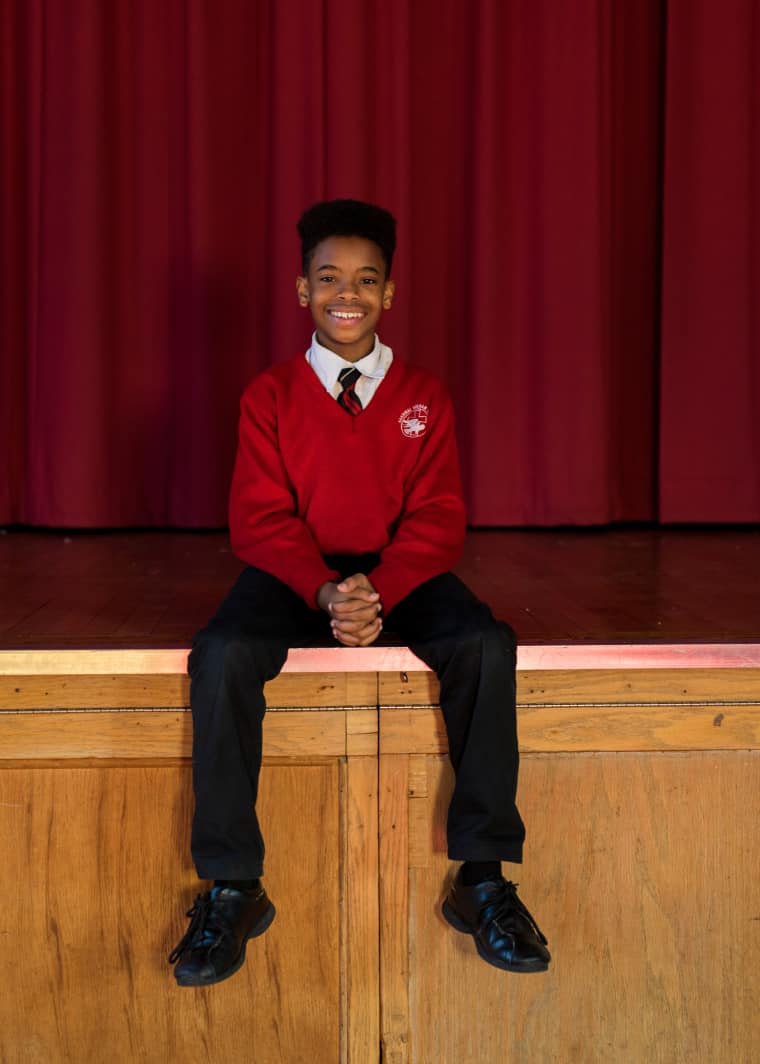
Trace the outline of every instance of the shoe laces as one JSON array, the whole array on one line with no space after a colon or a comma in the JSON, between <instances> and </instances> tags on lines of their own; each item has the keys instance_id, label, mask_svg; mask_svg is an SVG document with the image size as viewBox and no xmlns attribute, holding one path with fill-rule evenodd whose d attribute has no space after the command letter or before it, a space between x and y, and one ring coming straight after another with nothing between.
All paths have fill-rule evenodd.
<instances>
[{"instance_id":1,"label":"shoe laces","mask_svg":"<svg viewBox=\"0 0 760 1064\"><path fill-rule=\"evenodd\" d=\"M219 931L224 929L214 927L208 922L214 906L216 889L203 895L197 895L194 904L185 914L191 921L183 937L169 956L169 963L174 964L186 950L209 947L217 940Z\"/></svg>"},{"instance_id":2,"label":"shoe laces","mask_svg":"<svg viewBox=\"0 0 760 1064\"><path fill-rule=\"evenodd\" d=\"M543 945L548 945L548 940L540 929L532 915L517 894L517 884L510 881L502 880L503 889L498 900L494 901L490 915L504 934L504 928L501 921L506 922L507 918L512 916L516 911L528 924Z\"/></svg>"}]
</instances>

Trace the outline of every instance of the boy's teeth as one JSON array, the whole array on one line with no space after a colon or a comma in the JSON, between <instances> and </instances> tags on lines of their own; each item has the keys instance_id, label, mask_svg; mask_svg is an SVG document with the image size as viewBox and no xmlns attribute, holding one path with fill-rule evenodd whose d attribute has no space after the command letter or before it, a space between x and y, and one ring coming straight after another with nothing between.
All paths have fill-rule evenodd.
<instances>
[{"instance_id":1,"label":"boy's teeth","mask_svg":"<svg viewBox=\"0 0 760 1064\"><path fill-rule=\"evenodd\" d=\"M332 311L333 316L345 319L357 319L361 317L361 314L357 313L353 313Z\"/></svg>"}]
</instances>

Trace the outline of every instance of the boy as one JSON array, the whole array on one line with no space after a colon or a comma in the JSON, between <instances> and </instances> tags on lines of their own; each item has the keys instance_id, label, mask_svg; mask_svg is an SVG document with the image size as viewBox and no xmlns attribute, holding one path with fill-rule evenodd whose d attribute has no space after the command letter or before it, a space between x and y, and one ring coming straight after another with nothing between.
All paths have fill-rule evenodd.
<instances>
[{"instance_id":1,"label":"boy","mask_svg":"<svg viewBox=\"0 0 760 1064\"><path fill-rule=\"evenodd\" d=\"M444 916L456 929L473 935L480 956L495 967L518 972L546 971L550 958L543 935L501 871L500 860L521 861L524 828L515 804L518 759L515 716L515 642L513 633L450 572L462 549L465 527L451 404L443 387L431 374L399 362L374 334L381 312L391 307L395 287L390 275L395 243L395 219L381 208L349 199L316 204L299 219L303 273L297 280L298 303L311 311L316 330L307 354L270 368L254 379L242 397L239 445L229 504L232 548L248 565L208 626L196 636L189 662L194 733L193 776L196 803L191 847L199 877L214 880L212 891L196 899L188 931L171 956L179 985L210 985L231 975L244 963L246 942L267 930L276 913L262 885L264 846L255 811L262 748L263 684L279 673L290 648L330 634L344 646L369 646L386 623L437 673L456 781L447 824L449 858L462 862L443 905Z\"/></svg>"}]
</instances>

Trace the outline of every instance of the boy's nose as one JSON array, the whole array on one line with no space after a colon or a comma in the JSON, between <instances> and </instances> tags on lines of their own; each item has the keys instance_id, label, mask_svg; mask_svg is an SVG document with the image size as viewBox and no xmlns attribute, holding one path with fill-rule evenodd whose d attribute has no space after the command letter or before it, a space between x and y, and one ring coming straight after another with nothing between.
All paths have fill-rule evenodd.
<instances>
[{"instance_id":1,"label":"boy's nose","mask_svg":"<svg viewBox=\"0 0 760 1064\"><path fill-rule=\"evenodd\" d=\"M339 295L344 298L349 298L358 294L358 286L356 282L349 280L345 280L340 289Z\"/></svg>"}]
</instances>

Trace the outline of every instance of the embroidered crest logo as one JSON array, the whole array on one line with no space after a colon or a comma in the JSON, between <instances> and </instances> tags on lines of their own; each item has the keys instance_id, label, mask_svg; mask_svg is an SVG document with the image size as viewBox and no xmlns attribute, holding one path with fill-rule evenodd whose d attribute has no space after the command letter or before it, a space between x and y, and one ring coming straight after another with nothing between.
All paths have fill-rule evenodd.
<instances>
[{"instance_id":1,"label":"embroidered crest logo","mask_svg":"<svg viewBox=\"0 0 760 1064\"><path fill-rule=\"evenodd\" d=\"M427 425L427 421L429 410L428 406L424 404L416 404L411 407L406 409L400 416L398 420L402 432L406 437L413 438L418 438L424 435Z\"/></svg>"}]
</instances>

